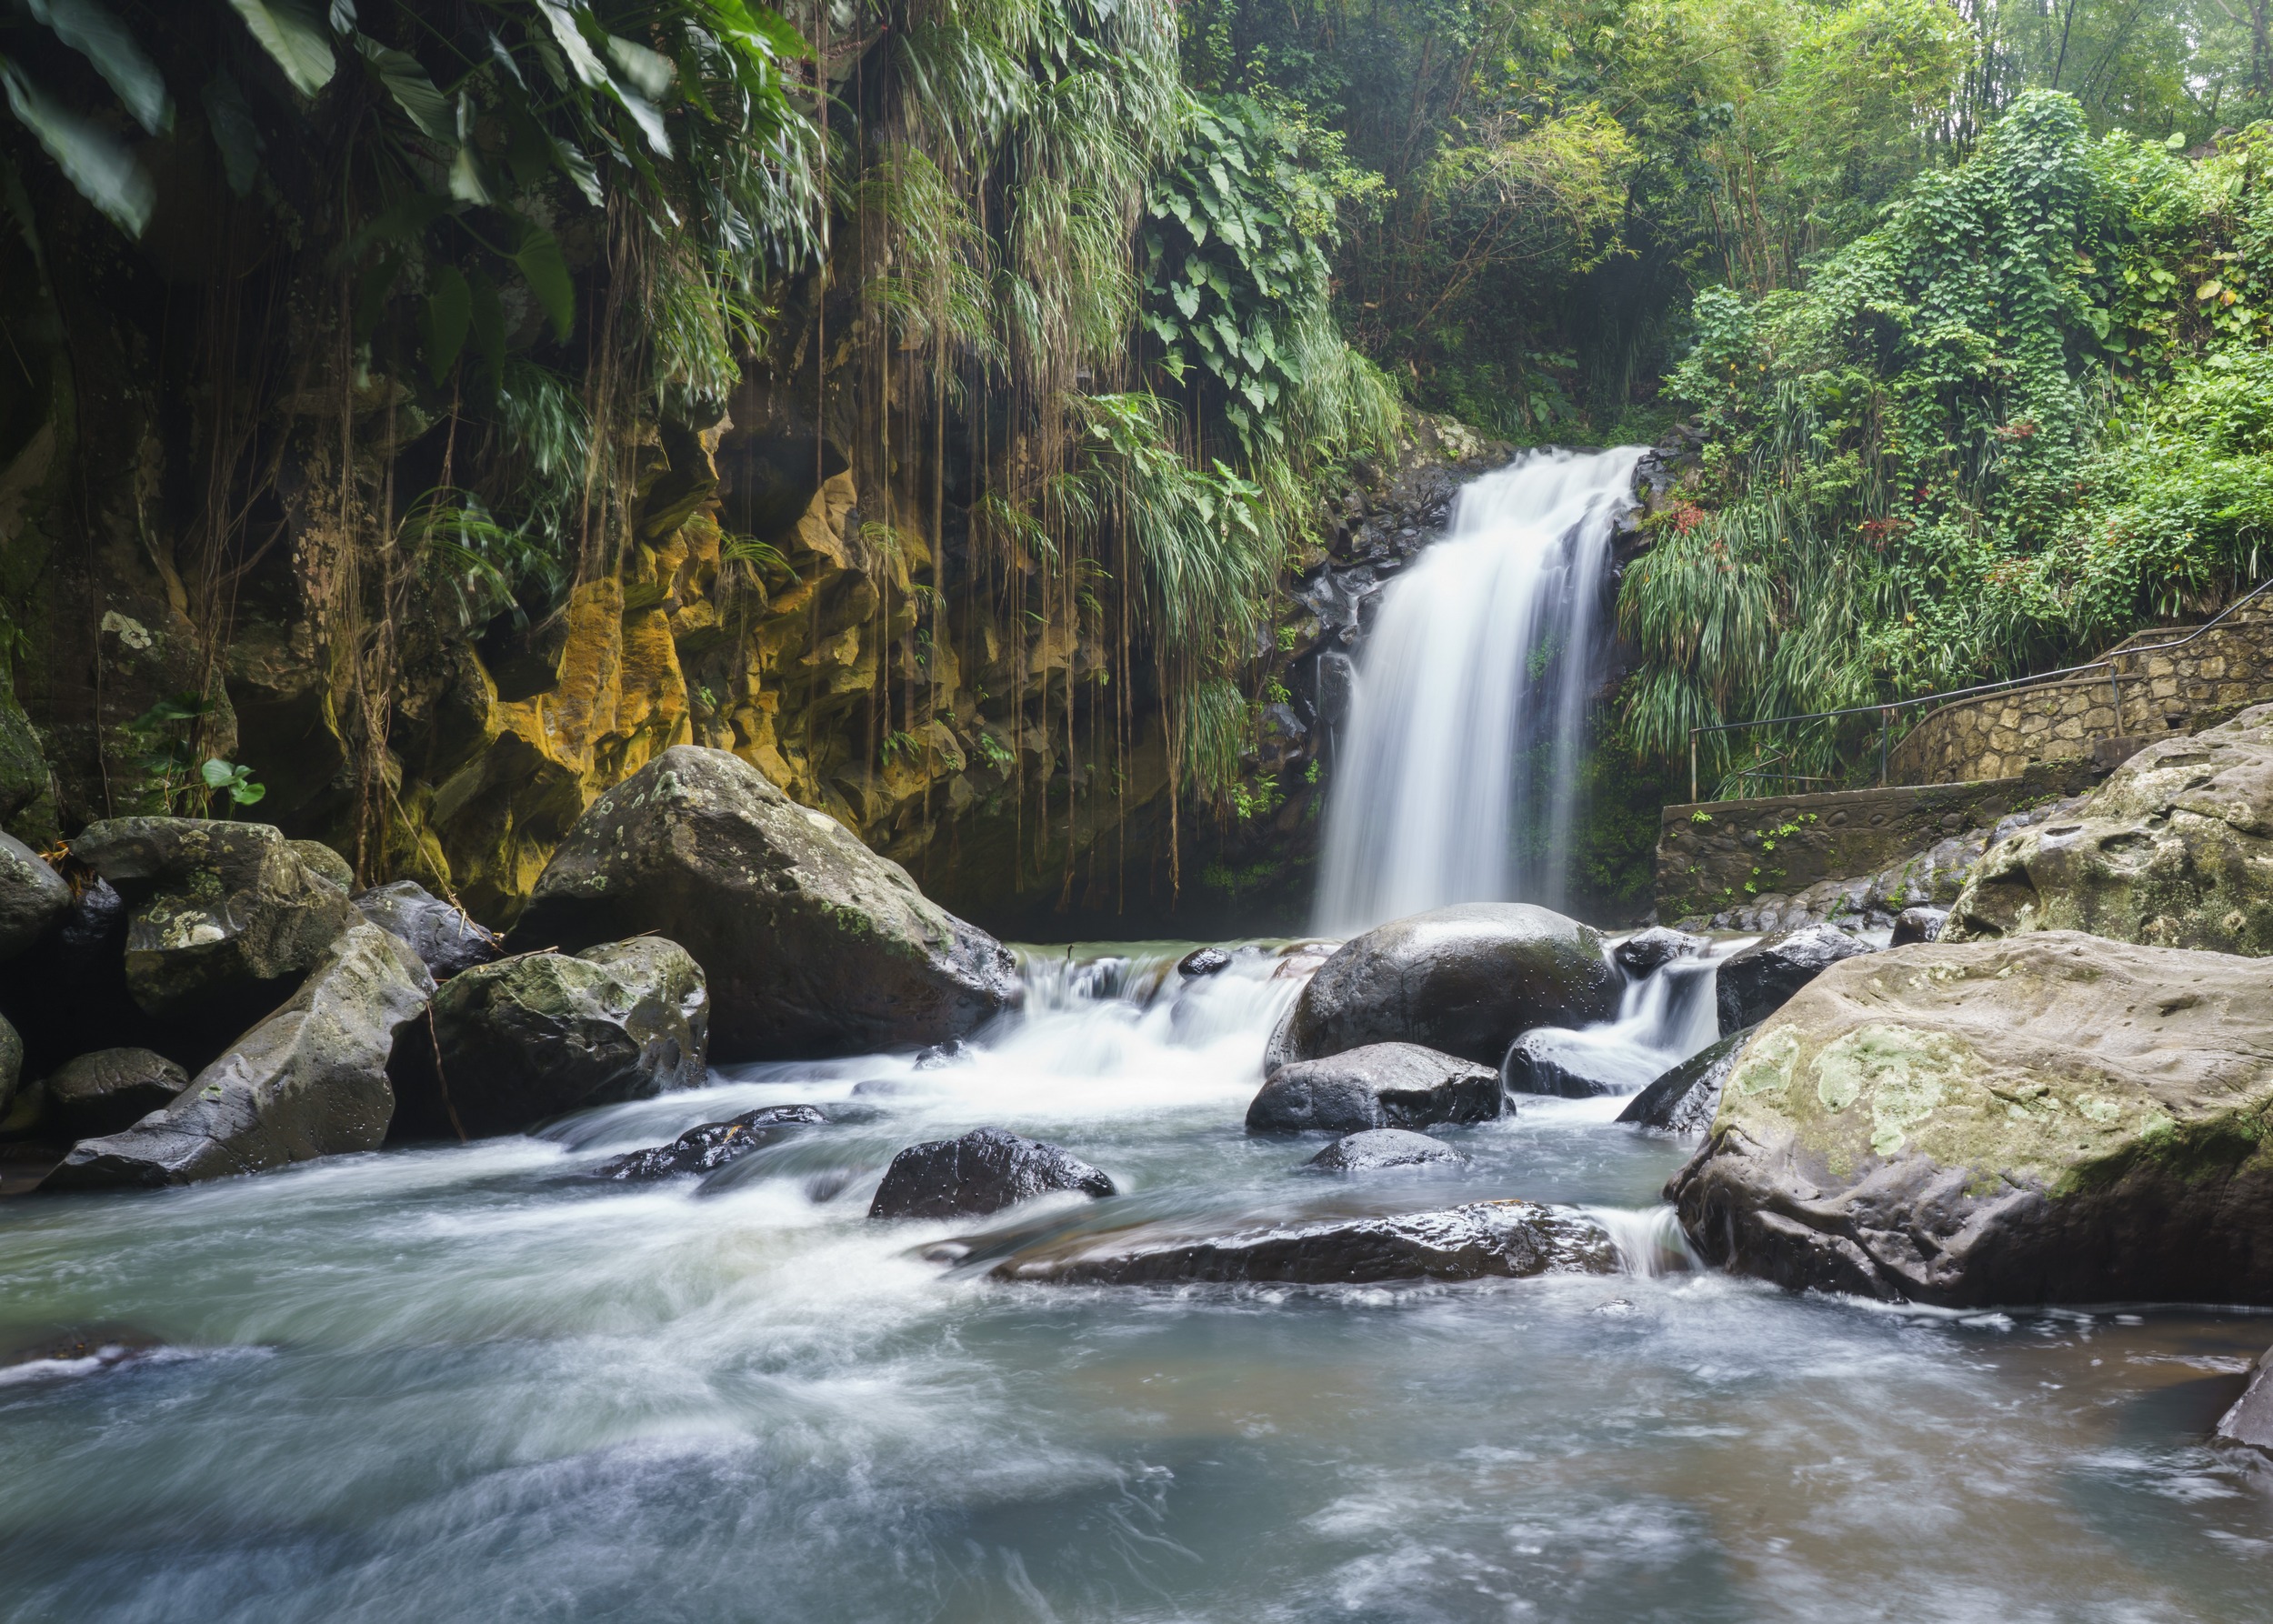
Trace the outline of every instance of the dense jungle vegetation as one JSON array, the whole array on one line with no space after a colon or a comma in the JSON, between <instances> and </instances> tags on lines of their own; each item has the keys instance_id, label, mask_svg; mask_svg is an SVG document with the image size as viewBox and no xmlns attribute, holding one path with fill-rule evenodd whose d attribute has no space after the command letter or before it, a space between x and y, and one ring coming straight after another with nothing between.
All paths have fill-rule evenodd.
<instances>
[{"instance_id":1,"label":"dense jungle vegetation","mask_svg":"<svg viewBox=\"0 0 2273 1624\"><path fill-rule=\"evenodd\" d=\"M0 7L1 178L13 231L0 256L0 586L15 636L0 812L47 833L104 811L250 802L335 840L365 877L407 872L508 908L581 799L679 733L736 748L913 867L946 837L1031 889L1093 903L1125 896L1130 808L1151 807L1174 888L1192 819L1231 827L1285 797L1257 768L1257 733L1294 644L1279 595L1347 471L1392 459L1408 409L1446 413L1515 443L1645 441L1687 420L1702 446L1623 585L1619 618L1635 656L1593 773L1606 807L1597 888L1630 888L1634 816L1698 723L1881 700L2059 659L2256 580L2273 418L2259 220L2273 0L835 0L774 12L744 0L8 0ZM1826 773L1868 754L1868 736L1821 729L1752 740L1717 769L1766 757ZM591 693L570 679L605 621Z\"/></svg>"}]
</instances>

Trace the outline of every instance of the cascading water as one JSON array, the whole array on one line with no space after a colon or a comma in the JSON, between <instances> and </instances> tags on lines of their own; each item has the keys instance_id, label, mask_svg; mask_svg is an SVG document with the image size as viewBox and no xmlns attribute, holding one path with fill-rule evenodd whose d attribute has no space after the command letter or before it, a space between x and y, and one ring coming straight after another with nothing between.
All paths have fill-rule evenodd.
<instances>
[{"instance_id":1,"label":"cascading water","mask_svg":"<svg viewBox=\"0 0 2273 1624\"><path fill-rule=\"evenodd\" d=\"M1563 901L1585 709L1597 667L1599 612L1614 520L1629 506L1638 446L1593 453L1536 451L1476 480L1458 493L1448 532L1390 587L1361 654L1353 709L1339 751L1327 812L1317 928L1341 937L1413 912L1468 900Z\"/></svg>"}]
</instances>

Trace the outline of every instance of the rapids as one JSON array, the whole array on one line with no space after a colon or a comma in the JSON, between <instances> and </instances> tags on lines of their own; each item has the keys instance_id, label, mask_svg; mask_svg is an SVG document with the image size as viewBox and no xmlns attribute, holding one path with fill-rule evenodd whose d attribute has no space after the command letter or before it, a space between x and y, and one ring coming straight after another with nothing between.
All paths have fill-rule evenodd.
<instances>
[{"instance_id":1,"label":"rapids","mask_svg":"<svg viewBox=\"0 0 2273 1624\"><path fill-rule=\"evenodd\" d=\"M2265 1469L2200 1442L2273 1323L2204 1309L1954 1316L1801 1297L1690 1268L1657 1192L1685 1147L1611 1124L1621 1098L1525 1099L1501 1121L1436 1131L1471 1158L1467 1166L1337 1193L1291 1172L1319 1143L1250 1138L1240 1130L1265 1035L1297 988L1268 946L1245 947L1219 977L1182 982L1174 944L1026 952L1029 1007L953 1065L920 1070L909 1057L740 1068L705 1089L577 1116L536 1137L353 1157L175 1192L0 1202L0 1350L81 1328L87 1351L0 1368L0 1616L9 1619L1003 1621L2179 1619L2260 1618L2273 1563ZM1620 1242L1627 1275L1399 1288L1075 1289L998 1284L923 1259L926 1242L1006 1224L870 1226L862 1214L896 1148L984 1122L1051 1139L1106 1168L1127 1193L1112 1203L1021 1210L1028 1230L1125 1212L1293 1212L1327 1199L1403 1207L1513 1194L1592 1208ZM581 1177L604 1157L766 1102L864 1108L694 1182L626 1188ZM1709 975L1641 986L1618 1023L1573 1040L1637 1071L1711 1038Z\"/></svg>"}]
</instances>

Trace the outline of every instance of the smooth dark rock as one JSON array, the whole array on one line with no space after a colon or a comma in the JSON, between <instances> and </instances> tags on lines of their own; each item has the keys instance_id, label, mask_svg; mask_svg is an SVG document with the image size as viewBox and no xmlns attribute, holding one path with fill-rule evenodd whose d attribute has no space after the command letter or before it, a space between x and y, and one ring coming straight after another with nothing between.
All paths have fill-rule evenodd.
<instances>
[{"instance_id":1,"label":"smooth dark rock","mask_svg":"<svg viewBox=\"0 0 2273 1624\"><path fill-rule=\"evenodd\" d=\"M957 1038L946 1043L930 1046L918 1053L914 1063L915 1070L923 1071L941 1069L966 1063L977 1055L976 1048Z\"/></svg>"},{"instance_id":2,"label":"smooth dark rock","mask_svg":"<svg viewBox=\"0 0 2273 1624\"><path fill-rule=\"evenodd\" d=\"M2215 1427L2215 1436L2221 1440L2273 1451L2273 1348L2269 1348L2254 1363L2243 1395L2225 1411Z\"/></svg>"},{"instance_id":3,"label":"smooth dark rock","mask_svg":"<svg viewBox=\"0 0 2273 1624\"><path fill-rule=\"evenodd\" d=\"M2273 1304L2273 1160L2263 1149L2273 1107L2273 967L2263 959L2130 945L2069 931L2032 931L2000 942L1919 945L1834 966L1796 996L1743 1045L1727 1081L1709 1138L1667 1188L1686 1234L1707 1262L1783 1284L1948 1306L2141 1300Z\"/></svg>"},{"instance_id":4,"label":"smooth dark rock","mask_svg":"<svg viewBox=\"0 0 2273 1624\"><path fill-rule=\"evenodd\" d=\"M181 1184L262 1170L327 1155L375 1148L384 1139L395 1106L386 1069L399 1034L422 1020L434 984L414 954L396 937L359 919L335 939L288 1002L242 1037L228 1053L201 1071L170 1106L119 1133L81 1141L41 1184L43 1191Z\"/></svg>"},{"instance_id":5,"label":"smooth dark rock","mask_svg":"<svg viewBox=\"0 0 2273 1624\"><path fill-rule=\"evenodd\" d=\"M1615 1249L1600 1227L1574 1213L1526 1201L1477 1202L1438 1211L1388 1217L1332 1217L1257 1224L1217 1235L1197 1236L1168 1223L1131 1231L1078 1234L1023 1250L992 1268L994 1277L1006 1280L1100 1285L1260 1282L1354 1284L1408 1279L1467 1280L1489 1277L1519 1278L1553 1273L1613 1274L1619 1268Z\"/></svg>"},{"instance_id":6,"label":"smooth dark rock","mask_svg":"<svg viewBox=\"0 0 2273 1624\"><path fill-rule=\"evenodd\" d=\"M1187 977L1198 977L1215 975L1229 966L1231 956L1217 947L1203 947L1188 954L1177 963L1177 970Z\"/></svg>"},{"instance_id":7,"label":"smooth dark rock","mask_svg":"<svg viewBox=\"0 0 2273 1624\"><path fill-rule=\"evenodd\" d=\"M991 937L927 901L901 867L876 855L826 814L796 805L751 766L724 751L679 745L602 796L581 817L546 867L508 945L575 948L652 929L683 944L708 975L715 1047L723 1058L799 1058L906 1049L966 1035L1018 1000L1020 989L1011 955Z\"/></svg>"},{"instance_id":8,"label":"smooth dark rock","mask_svg":"<svg viewBox=\"0 0 2273 1624\"><path fill-rule=\"evenodd\" d=\"M24 1071L25 1046L15 1028L4 1018L0 1018L0 1119L6 1118L18 1092Z\"/></svg>"},{"instance_id":9,"label":"smooth dark rock","mask_svg":"<svg viewBox=\"0 0 2273 1624\"><path fill-rule=\"evenodd\" d=\"M1726 1080L1752 1028L1722 1038L1669 1069L1632 1099L1616 1120L1619 1123L1681 1134L1702 1133L1710 1128Z\"/></svg>"},{"instance_id":10,"label":"smooth dark rock","mask_svg":"<svg viewBox=\"0 0 2273 1624\"><path fill-rule=\"evenodd\" d=\"M414 881L404 880L365 890L352 899L365 917L408 943L438 982L502 956L502 938L450 904L431 895Z\"/></svg>"},{"instance_id":11,"label":"smooth dark rock","mask_svg":"<svg viewBox=\"0 0 2273 1624\"><path fill-rule=\"evenodd\" d=\"M1889 946L1896 947L1935 941L1938 938L1942 927L1949 916L1949 909L1923 906L1906 908L1895 919Z\"/></svg>"},{"instance_id":12,"label":"smooth dark rock","mask_svg":"<svg viewBox=\"0 0 2273 1624\"><path fill-rule=\"evenodd\" d=\"M1379 1043L1337 1054L1323 1059L1292 1063L1273 1071L1249 1107L1245 1122L1249 1134L1323 1130L1341 1135L1389 1127L1417 1128L1440 1122L1470 1122L1497 1118L1503 1106L1498 1070L1410 1043Z\"/></svg>"},{"instance_id":13,"label":"smooth dark rock","mask_svg":"<svg viewBox=\"0 0 2273 1624\"><path fill-rule=\"evenodd\" d=\"M1400 1128L1373 1128L1349 1134L1333 1143L1304 1165L1306 1169L1327 1173L1357 1174L1413 1166L1464 1164L1468 1158L1450 1146L1427 1136Z\"/></svg>"},{"instance_id":14,"label":"smooth dark rock","mask_svg":"<svg viewBox=\"0 0 2273 1624\"><path fill-rule=\"evenodd\" d=\"M220 1007L240 1014L274 1006L356 917L344 889L312 865L299 846L268 825L165 817L126 817L91 824L73 843L72 852L125 896L131 908L125 947L126 985L136 1004L151 1017L203 1018Z\"/></svg>"},{"instance_id":15,"label":"smooth dark rock","mask_svg":"<svg viewBox=\"0 0 2273 1624\"><path fill-rule=\"evenodd\" d=\"M681 1175L708 1173L726 1166L750 1151L780 1137L779 1130L794 1127L825 1124L827 1118L813 1106L800 1104L763 1108L724 1121L701 1125L684 1133L669 1144L624 1155L592 1169L595 1177L618 1180L647 1180Z\"/></svg>"},{"instance_id":16,"label":"smooth dark rock","mask_svg":"<svg viewBox=\"0 0 2273 1624\"><path fill-rule=\"evenodd\" d=\"M1637 979L1644 978L1674 959L1697 957L1710 947L1709 939L1665 927L1652 927L1617 943L1611 949L1612 957L1621 968Z\"/></svg>"},{"instance_id":17,"label":"smooth dark rock","mask_svg":"<svg viewBox=\"0 0 2273 1624\"><path fill-rule=\"evenodd\" d=\"M1058 1148L992 1128L982 1128L957 1138L927 1142L901 1150L888 1168L869 1209L870 1218L936 1218L988 1214L1054 1191L1077 1191L1099 1198L1117 1193L1107 1175Z\"/></svg>"},{"instance_id":18,"label":"smooth dark rock","mask_svg":"<svg viewBox=\"0 0 2273 1624\"><path fill-rule=\"evenodd\" d=\"M659 937L591 947L581 954L532 953L462 971L440 987L432 1010L432 1043L416 1051L421 1064L397 1068L406 1109L396 1138L432 1138L456 1131L474 1137L518 1132L568 1112L696 1085L705 1078L708 1007L702 970L682 947Z\"/></svg>"},{"instance_id":19,"label":"smooth dark rock","mask_svg":"<svg viewBox=\"0 0 2273 1624\"><path fill-rule=\"evenodd\" d=\"M150 1049L131 1047L104 1049L73 1058L45 1078L48 1109L56 1126L75 1140L123 1131L152 1112L166 1108L191 1084L187 1069Z\"/></svg>"},{"instance_id":20,"label":"smooth dark rock","mask_svg":"<svg viewBox=\"0 0 2273 1624\"><path fill-rule=\"evenodd\" d=\"M1873 952L1869 943L1828 925L1815 925L1763 940L1720 961L1716 974L1719 1028L1726 1032L1758 1024L1826 968L1844 959Z\"/></svg>"},{"instance_id":21,"label":"smooth dark rock","mask_svg":"<svg viewBox=\"0 0 2273 1624\"><path fill-rule=\"evenodd\" d=\"M0 834L0 961L14 959L32 947L68 912L73 901L70 885L31 847L10 835Z\"/></svg>"},{"instance_id":22,"label":"smooth dark rock","mask_svg":"<svg viewBox=\"0 0 2273 1624\"><path fill-rule=\"evenodd\" d=\"M1599 932L1549 910L1524 904L1469 904L1433 910L1380 927L1343 945L1312 977L1267 1050L1266 1070L1379 1043L1411 1042L1496 1068L1517 1036L1538 1026L1578 1027L1616 1015L1626 977L1607 956Z\"/></svg>"}]
</instances>

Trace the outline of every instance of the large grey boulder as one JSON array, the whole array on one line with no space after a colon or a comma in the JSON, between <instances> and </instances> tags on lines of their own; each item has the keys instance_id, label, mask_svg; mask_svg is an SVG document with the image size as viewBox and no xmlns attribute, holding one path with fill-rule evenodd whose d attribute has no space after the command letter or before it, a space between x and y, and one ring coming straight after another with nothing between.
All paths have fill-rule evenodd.
<instances>
[{"instance_id":1,"label":"large grey boulder","mask_svg":"<svg viewBox=\"0 0 2273 1624\"><path fill-rule=\"evenodd\" d=\"M198 1015L218 1000L225 1006L274 1001L326 953L333 941L357 917L344 888L272 826L203 819L128 817L91 824L73 843L73 854L118 890L131 907L125 944L126 985L136 1004L151 1016Z\"/></svg>"},{"instance_id":2,"label":"large grey boulder","mask_svg":"<svg viewBox=\"0 0 2273 1624\"><path fill-rule=\"evenodd\" d=\"M1870 944L1833 926L1817 924L1767 938L1721 960L1716 970L1716 994L1719 1028L1725 1033L1757 1024L1783 1005L1792 995L1833 964L1874 951Z\"/></svg>"},{"instance_id":3,"label":"large grey boulder","mask_svg":"<svg viewBox=\"0 0 2273 1624\"><path fill-rule=\"evenodd\" d=\"M71 887L33 848L13 837L0 833L0 961L15 958L36 943L71 907Z\"/></svg>"},{"instance_id":4,"label":"large grey boulder","mask_svg":"<svg viewBox=\"0 0 2273 1624\"><path fill-rule=\"evenodd\" d=\"M1384 1042L1412 1043L1496 1068L1519 1033L1539 1026L1579 1027L1616 1016L1626 977L1607 955L1603 936L1588 927L1534 905L1493 903L1448 907L1386 924L1345 944L1317 970L1269 1044L1265 1069Z\"/></svg>"},{"instance_id":5,"label":"large grey boulder","mask_svg":"<svg viewBox=\"0 0 2273 1624\"><path fill-rule=\"evenodd\" d=\"M408 942L437 981L497 958L503 951L501 937L456 907L432 896L414 881L403 880L367 889L353 897L354 905L365 918Z\"/></svg>"},{"instance_id":6,"label":"large grey boulder","mask_svg":"<svg viewBox=\"0 0 2273 1624\"><path fill-rule=\"evenodd\" d=\"M1951 943L1998 939L2046 929L2077 929L2119 940L2252 956L2273 954L2273 706L2258 706L2219 727L2149 745L2128 760L2068 816L2010 834L1984 855L1954 904L1939 940Z\"/></svg>"},{"instance_id":7,"label":"large grey boulder","mask_svg":"<svg viewBox=\"0 0 2273 1624\"><path fill-rule=\"evenodd\" d=\"M661 937L594 946L582 954L531 953L463 971L442 985L432 1005L432 1044L411 1051L417 1058L397 1069L406 1108L397 1138L422 1138L453 1130L472 1138L518 1132L571 1111L696 1085L705 1076L710 1007L702 971L683 947Z\"/></svg>"},{"instance_id":8,"label":"large grey boulder","mask_svg":"<svg viewBox=\"0 0 2273 1624\"><path fill-rule=\"evenodd\" d=\"M1746 1042L1724 1087L1709 1139L1667 1188L1690 1239L1709 1261L1787 1284L1948 1305L2137 1299L2273 1303L2273 965L2240 957L2120 944L2079 933L2034 931L2000 943L1918 945L1834 965L1798 993Z\"/></svg>"},{"instance_id":9,"label":"large grey boulder","mask_svg":"<svg viewBox=\"0 0 2273 1624\"><path fill-rule=\"evenodd\" d=\"M383 1141L395 1107L386 1068L399 1034L422 1020L434 985L416 956L397 938L359 920L331 943L288 1002L246 1033L167 1107L120 1132L79 1142L39 1188L49 1190L176 1185L266 1169L328 1155L375 1148Z\"/></svg>"},{"instance_id":10,"label":"large grey boulder","mask_svg":"<svg viewBox=\"0 0 2273 1624\"><path fill-rule=\"evenodd\" d=\"M47 1108L57 1127L74 1139L88 1138L121 1131L154 1111L165 1109L189 1086L191 1079L184 1067L147 1048L126 1047L103 1049L75 1058L49 1075L45 1083Z\"/></svg>"},{"instance_id":11,"label":"large grey boulder","mask_svg":"<svg viewBox=\"0 0 2273 1624\"><path fill-rule=\"evenodd\" d=\"M1377 1043L1316 1060L1291 1063L1273 1071L1248 1108L1245 1124L1249 1134L1326 1131L1340 1136L1379 1128L1417 1128L1441 1122L1470 1122L1497 1118L1502 1108L1501 1083L1497 1070L1410 1043Z\"/></svg>"},{"instance_id":12,"label":"large grey boulder","mask_svg":"<svg viewBox=\"0 0 2273 1624\"><path fill-rule=\"evenodd\" d=\"M1722 1038L1666 1071L1630 1100L1616 1120L1620 1124L1679 1134L1703 1133L1711 1128L1725 1082L1752 1029L1747 1028Z\"/></svg>"},{"instance_id":13,"label":"large grey boulder","mask_svg":"<svg viewBox=\"0 0 2273 1624\"><path fill-rule=\"evenodd\" d=\"M1474 1203L1438 1211L1385 1217L1328 1217L1250 1223L1211 1234L1195 1234L1188 1226L1167 1221L1131 1230L1076 1233L1016 1252L992 1268L994 1277L1007 1280L1094 1285L1263 1282L1353 1284L1409 1279L1465 1280L1491 1277L1519 1278L1555 1273L1614 1273L1619 1268L1615 1248L1601 1227L1577 1213L1518 1199Z\"/></svg>"},{"instance_id":14,"label":"large grey boulder","mask_svg":"<svg viewBox=\"0 0 2273 1624\"><path fill-rule=\"evenodd\" d=\"M920 1047L966 1034L1016 1001L1019 988L1011 955L991 937L926 900L902 867L872 853L832 817L792 802L754 767L725 751L676 746L596 801L553 855L508 942L515 948L557 945L569 949L654 929L684 945L708 975L716 1051L727 1059L822 1056Z\"/></svg>"},{"instance_id":15,"label":"large grey boulder","mask_svg":"<svg viewBox=\"0 0 2273 1624\"><path fill-rule=\"evenodd\" d=\"M902 1149L890 1164L873 1200L868 1216L874 1219L938 1218L988 1214L1051 1192L1076 1191L1099 1199L1117 1193L1109 1176L1061 1148L994 1128L982 1128L955 1139L932 1141Z\"/></svg>"}]
</instances>

